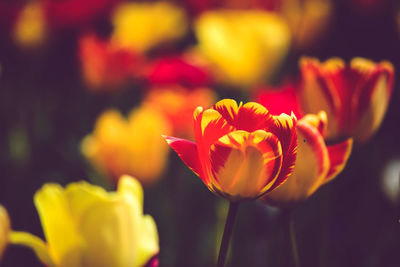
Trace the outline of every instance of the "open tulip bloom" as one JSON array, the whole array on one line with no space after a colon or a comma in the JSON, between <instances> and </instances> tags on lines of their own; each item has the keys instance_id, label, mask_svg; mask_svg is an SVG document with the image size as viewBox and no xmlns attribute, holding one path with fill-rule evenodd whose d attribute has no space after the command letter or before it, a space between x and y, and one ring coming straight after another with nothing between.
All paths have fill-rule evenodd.
<instances>
[{"instance_id":1,"label":"open tulip bloom","mask_svg":"<svg viewBox=\"0 0 400 267\"><path fill-rule=\"evenodd\" d=\"M71 183L65 189L57 184L46 184L34 195L34 201L40 217L47 243L35 236L24 232L12 232L9 239L12 244L23 245L32 248L40 260L49 267L90 267L94 266L101 267L132 267L157 266L155 257L159 250L156 224L151 216L143 214L143 192L140 183L131 177L126 175L120 178L117 191L108 193L100 187L91 185L85 182Z\"/></svg>"},{"instance_id":2,"label":"open tulip bloom","mask_svg":"<svg viewBox=\"0 0 400 267\"><path fill-rule=\"evenodd\" d=\"M236 213L237 203L241 201L255 199L272 191L286 180L293 170L295 164L297 147L296 118L293 114L291 116L284 114L277 116L272 116L265 107L253 102L238 105L234 100L224 99L215 104L212 108L204 110L201 106L194 111L194 127L195 143L190 141L173 137L165 137L168 143L191 170L198 175L211 192L230 200L231 204L220 252L220 259L224 244L227 245L232 225L232 221ZM219 266L223 266L224 259L218 262Z\"/></svg>"}]
</instances>

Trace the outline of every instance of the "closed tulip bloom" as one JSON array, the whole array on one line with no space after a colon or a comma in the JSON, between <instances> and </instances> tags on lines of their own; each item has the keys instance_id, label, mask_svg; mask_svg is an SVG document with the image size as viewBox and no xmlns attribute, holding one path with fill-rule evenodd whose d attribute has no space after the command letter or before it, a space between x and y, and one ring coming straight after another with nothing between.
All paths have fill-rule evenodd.
<instances>
[{"instance_id":1,"label":"closed tulip bloom","mask_svg":"<svg viewBox=\"0 0 400 267\"><path fill-rule=\"evenodd\" d=\"M332 145L327 145L324 140L324 131L326 130L327 122L326 112L321 111L318 115L310 114L305 116L298 121L296 126L298 142L297 157L296 163L292 175L288 178L286 182L269 194L262 198L263 202L279 206L291 206L305 200L310 196L321 186L335 178L343 169L350 155L352 147L352 139L348 139L340 143Z\"/></svg>"},{"instance_id":2,"label":"closed tulip bloom","mask_svg":"<svg viewBox=\"0 0 400 267\"><path fill-rule=\"evenodd\" d=\"M131 48L140 52L145 52L162 44L178 40L186 34L188 26L187 18L183 9L166 2L142 3L135 2L131 3L124 3L118 6L114 13L113 18L114 32L111 40L127 48Z\"/></svg>"},{"instance_id":3,"label":"closed tulip bloom","mask_svg":"<svg viewBox=\"0 0 400 267\"><path fill-rule=\"evenodd\" d=\"M101 114L96 122L95 128L93 133L85 137L81 145L81 149L84 156L100 171L115 181L123 174L129 174L136 177L145 185L150 185L157 181L164 169L167 161L168 152L168 148L161 136L162 133L169 132L171 127L168 120L159 112L147 106L143 106L136 109L132 110L127 119L123 117L119 111L115 110L108 110Z\"/></svg>"},{"instance_id":4,"label":"closed tulip bloom","mask_svg":"<svg viewBox=\"0 0 400 267\"><path fill-rule=\"evenodd\" d=\"M108 193L100 187L91 185L85 182L71 183L65 189L57 184L46 184L34 195L34 202L39 214L45 236L46 242L35 236L24 232L12 232L11 237L11 243L22 245L32 248L43 263L50 267L89 267L93 266L138 267L144 267L159 250L156 225L152 217L148 215L143 215L143 193L140 183L136 180L129 176L123 176L119 181L117 191Z\"/></svg>"},{"instance_id":5,"label":"closed tulip bloom","mask_svg":"<svg viewBox=\"0 0 400 267\"><path fill-rule=\"evenodd\" d=\"M226 99L218 102L212 108L204 110L201 106L194 111L194 133L196 143L173 137L166 137L167 142L177 153L188 167L200 177L209 190L218 195L226 198L233 202L254 199L273 190L286 180L288 176L292 173L296 158L297 138L295 127L296 119L294 115L290 116L285 114L273 116L262 106L253 102L238 105L234 100Z\"/></svg>"},{"instance_id":6,"label":"closed tulip bloom","mask_svg":"<svg viewBox=\"0 0 400 267\"><path fill-rule=\"evenodd\" d=\"M203 13L195 22L195 32L199 43L198 46L199 50L209 61L211 66L214 70L216 77L219 81L233 85L245 87L259 83L265 79L269 79L276 70L286 55L289 49L291 37L289 28L282 18L273 13L259 10L221 10L217 11L211 11Z\"/></svg>"},{"instance_id":7,"label":"closed tulip bloom","mask_svg":"<svg viewBox=\"0 0 400 267\"><path fill-rule=\"evenodd\" d=\"M302 78L301 99L303 109L307 113L317 113L321 110L326 111L328 119L327 138L339 138L354 137L355 140L361 142L368 140L379 127L385 115L393 88L394 70L391 63L384 61L378 63L362 58L355 58L347 65L343 60L336 58L332 58L324 62L310 58L303 58L300 62L300 66Z\"/></svg>"},{"instance_id":8,"label":"closed tulip bloom","mask_svg":"<svg viewBox=\"0 0 400 267\"><path fill-rule=\"evenodd\" d=\"M10 222L8 214L6 210L3 206L0 205L0 259L1 261L4 252L9 242L10 227Z\"/></svg>"}]
</instances>

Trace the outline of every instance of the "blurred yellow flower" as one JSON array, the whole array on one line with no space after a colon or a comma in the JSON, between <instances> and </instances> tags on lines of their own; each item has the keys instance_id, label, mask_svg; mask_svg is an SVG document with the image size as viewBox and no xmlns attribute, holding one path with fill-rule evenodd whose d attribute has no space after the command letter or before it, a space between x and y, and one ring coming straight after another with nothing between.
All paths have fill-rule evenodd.
<instances>
[{"instance_id":1,"label":"blurred yellow flower","mask_svg":"<svg viewBox=\"0 0 400 267\"><path fill-rule=\"evenodd\" d=\"M282 7L280 12L287 22L292 33L294 46L299 49L311 46L325 33L332 19L333 5L331 0L286 0L282 2Z\"/></svg>"},{"instance_id":2,"label":"blurred yellow flower","mask_svg":"<svg viewBox=\"0 0 400 267\"><path fill-rule=\"evenodd\" d=\"M41 44L44 40L46 36L46 23L43 6L41 1L32 1L25 6L21 11L17 19L16 23L14 27L14 38L15 42L22 46L28 47L35 46Z\"/></svg>"},{"instance_id":3,"label":"blurred yellow flower","mask_svg":"<svg viewBox=\"0 0 400 267\"><path fill-rule=\"evenodd\" d=\"M145 103L154 109L158 110L164 114L169 120L173 129L173 133L176 135L180 135L193 140L193 111L199 106L211 106L215 101L216 97L215 93L211 89L205 88L188 89L180 86L169 86L171 87L155 88L150 90L144 100Z\"/></svg>"},{"instance_id":4,"label":"blurred yellow flower","mask_svg":"<svg viewBox=\"0 0 400 267\"><path fill-rule=\"evenodd\" d=\"M125 3L120 5L116 10L113 17L114 31L112 40L125 47L134 49L135 51L144 52L166 42L174 41L180 38L187 32L188 24L186 15L183 9L166 2L157 2L155 3Z\"/></svg>"},{"instance_id":5,"label":"blurred yellow flower","mask_svg":"<svg viewBox=\"0 0 400 267\"><path fill-rule=\"evenodd\" d=\"M10 222L8 214L5 208L1 205L0 206L0 261L2 257L6 247L7 247L9 241L10 227Z\"/></svg>"},{"instance_id":6,"label":"blurred yellow flower","mask_svg":"<svg viewBox=\"0 0 400 267\"><path fill-rule=\"evenodd\" d=\"M118 110L108 110L101 114L96 122L95 128L93 133L85 137L81 145L81 149L84 156L96 167L105 174L115 180L124 174L129 174L135 176L145 185L151 184L157 180L164 169L167 160L168 148L161 136L166 132L170 132L170 126L167 119L159 112L147 106L143 106L136 109L132 110L127 119L124 118Z\"/></svg>"},{"instance_id":7,"label":"blurred yellow flower","mask_svg":"<svg viewBox=\"0 0 400 267\"><path fill-rule=\"evenodd\" d=\"M47 243L35 236L25 232L12 232L10 238L11 243L32 248L41 261L48 266L67 267L111 266L116 267L143 267L159 250L157 229L153 218L149 215L143 215L143 193L140 183L131 177L126 175L120 178L117 191L108 193L103 188L83 182L71 183L64 188L57 184L46 184L34 195L34 202L38 211Z\"/></svg>"},{"instance_id":8,"label":"blurred yellow flower","mask_svg":"<svg viewBox=\"0 0 400 267\"><path fill-rule=\"evenodd\" d=\"M242 86L249 86L255 84L271 77L288 52L291 38L290 31L288 27L282 18L275 14L258 10L218 10L203 13L195 23L195 32L198 39L200 52L211 62L219 79L230 84Z\"/></svg>"}]
</instances>

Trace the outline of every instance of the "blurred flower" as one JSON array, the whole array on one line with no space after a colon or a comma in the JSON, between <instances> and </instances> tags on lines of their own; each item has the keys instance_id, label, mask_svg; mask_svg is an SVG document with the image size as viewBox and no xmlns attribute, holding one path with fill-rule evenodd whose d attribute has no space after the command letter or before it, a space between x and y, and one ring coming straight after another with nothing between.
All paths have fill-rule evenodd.
<instances>
[{"instance_id":1,"label":"blurred flower","mask_svg":"<svg viewBox=\"0 0 400 267\"><path fill-rule=\"evenodd\" d=\"M306 199L310 196L321 186L331 180L342 171L350 155L352 147L352 139L348 139L340 143L332 145L326 145L323 134L326 128L327 120L326 113L322 111L318 115L310 114L306 115L298 121L296 126L298 143L297 156L296 163L292 175L280 186L272 192L262 198L264 202L278 206L290 206L298 203Z\"/></svg>"},{"instance_id":2,"label":"blurred flower","mask_svg":"<svg viewBox=\"0 0 400 267\"><path fill-rule=\"evenodd\" d=\"M300 62L300 66L302 77L301 100L304 111L308 113L317 113L321 110L326 111L328 118L327 138L333 138L354 137L357 141L362 142L368 140L380 125L384 117L390 98L392 92L394 76L394 70L392 64L386 61L375 63L369 60L362 58L353 58L349 64L345 64L343 60L336 58L332 58L323 63L316 59L308 58L303 58Z\"/></svg>"},{"instance_id":3,"label":"blurred flower","mask_svg":"<svg viewBox=\"0 0 400 267\"><path fill-rule=\"evenodd\" d=\"M210 61L216 75L219 80L235 85L244 86L249 86L260 82L271 77L288 52L290 41L290 31L283 19L272 13L255 10L242 11L238 10L221 10L203 13L195 22L195 31L199 44L199 51Z\"/></svg>"},{"instance_id":4,"label":"blurred flower","mask_svg":"<svg viewBox=\"0 0 400 267\"><path fill-rule=\"evenodd\" d=\"M230 9L257 9L262 10L275 11L279 9L282 4L282 0L221 0L217 1L213 0L185 0L184 4L192 14L198 14L210 10L223 8Z\"/></svg>"},{"instance_id":5,"label":"blurred flower","mask_svg":"<svg viewBox=\"0 0 400 267\"><path fill-rule=\"evenodd\" d=\"M297 84L292 82L286 82L283 86L278 88L266 87L260 87L256 89L253 98L256 102L260 103L265 107L267 107L271 114L279 114L284 113L289 114L293 112L297 118L301 118L304 113L301 108L298 102L297 91Z\"/></svg>"},{"instance_id":6,"label":"blurred flower","mask_svg":"<svg viewBox=\"0 0 400 267\"><path fill-rule=\"evenodd\" d=\"M186 87L199 87L206 86L211 84L211 79L210 74L208 70L202 66L196 65L196 63L192 62L190 58L186 58L184 56L180 57L170 57L164 58L157 60L148 66L147 74L145 75L149 81L153 86L159 86L180 85Z\"/></svg>"},{"instance_id":7,"label":"blurred flower","mask_svg":"<svg viewBox=\"0 0 400 267\"><path fill-rule=\"evenodd\" d=\"M204 110L199 106L194 113L194 129L196 143L173 137L166 137L167 142L177 153L188 167L201 178L210 191L231 201L239 201L257 198L264 194L273 190L288 178L293 170L296 158L297 138L295 127L297 118L284 114L277 116L271 116L267 110L259 104L252 102L238 105L234 100L225 99L215 104L212 108Z\"/></svg>"},{"instance_id":8,"label":"blurred flower","mask_svg":"<svg viewBox=\"0 0 400 267\"><path fill-rule=\"evenodd\" d=\"M97 120L93 133L85 137L81 145L81 149L84 156L99 170L114 180L117 180L122 174L129 174L138 178L145 186L154 183L160 176L163 171L167 161L168 148L160 134L170 131L170 126L167 119L157 111L149 107L140 107L131 111L127 120L116 110L108 110L101 114Z\"/></svg>"},{"instance_id":9,"label":"blurred flower","mask_svg":"<svg viewBox=\"0 0 400 267\"><path fill-rule=\"evenodd\" d=\"M207 88L198 88L190 90L179 86L170 86L172 87L160 88L150 90L144 101L144 103L154 109L158 110L168 118L173 128L172 132L176 135L181 135L186 137L192 139L193 133L192 118L193 120L193 110L199 106L209 106L215 102L216 96L214 92Z\"/></svg>"},{"instance_id":10,"label":"blurred flower","mask_svg":"<svg viewBox=\"0 0 400 267\"><path fill-rule=\"evenodd\" d=\"M113 41L127 48L134 49L135 51L144 52L164 43L175 41L181 38L186 34L188 26L187 18L184 10L169 3L165 2L156 2L152 3L125 3L118 6L113 16L114 32L112 38Z\"/></svg>"},{"instance_id":11,"label":"blurred flower","mask_svg":"<svg viewBox=\"0 0 400 267\"><path fill-rule=\"evenodd\" d=\"M0 206L0 261L1 261L3 254L9 242L10 227L10 222L8 214L6 209L1 205Z\"/></svg>"},{"instance_id":12,"label":"blurred flower","mask_svg":"<svg viewBox=\"0 0 400 267\"><path fill-rule=\"evenodd\" d=\"M40 218L47 243L35 236L25 232L12 232L10 238L11 243L30 247L44 264L50 267L86 267L90 266L143 267L159 250L157 228L153 218L149 215L143 215L143 193L140 183L131 177L126 175L119 180L117 191L108 193L102 188L85 182L71 183L65 189L57 184L46 184L34 195L34 202Z\"/></svg>"},{"instance_id":13,"label":"blurred flower","mask_svg":"<svg viewBox=\"0 0 400 267\"><path fill-rule=\"evenodd\" d=\"M400 159L396 158L398 159L392 159L385 165L381 179L381 188L386 198L395 205L399 205L400 197Z\"/></svg>"},{"instance_id":14,"label":"blurred flower","mask_svg":"<svg viewBox=\"0 0 400 267\"><path fill-rule=\"evenodd\" d=\"M333 8L332 0L282 0L282 5L279 13L285 18L291 30L294 46L300 50L310 46L316 42L326 32L332 18Z\"/></svg>"},{"instance_id":15,"label":"blurred flower","mask_svg":"<svg viewBox=\"0 0 400 267\"><path fill-rule=\"evenodd\" d=\"M103 17L107 17L113 9L121 0L84 0L86 1L78 0L43 0L44 9L49 28L56 30L64 28L84 28L92 23L96 20Z\"/></svg>"},{"instance_id":16,"label":"blurred flower","mask_svg":"<svg viewBox=\"0 0 400 267\"><path fill-rule=\"evenodd\" d=\"M42 44L46 37L47 33L46 24L46 20L43 8L43 3L40 1L33 1L26 4L20 11L14 26L14 38L16 43L22 46L27 47L33 47Z\"/></svg>"},{"instance_id":17,"label":"blurred flower","mask_svg":"<svg viewBox=\"0 0 400 267\"><path fill-rule=\"evenodd\" d=\"M125 48L119 47L119 46L108 41L102 40L93 35L87 35L82 37L79 44L80 53L79 53L82 66L82 70L84 78L89 88L97 91L100 90L109 90L113 91L120 88L128 79L132 78L136 75L139 68L144 60L141 55Z\"/></svg>"}]
</instances>

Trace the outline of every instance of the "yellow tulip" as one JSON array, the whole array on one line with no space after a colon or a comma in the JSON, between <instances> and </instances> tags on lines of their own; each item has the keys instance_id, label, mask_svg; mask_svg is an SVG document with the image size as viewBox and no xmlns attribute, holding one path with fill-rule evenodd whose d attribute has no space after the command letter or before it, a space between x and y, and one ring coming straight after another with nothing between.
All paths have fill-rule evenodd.
<instances>
[{"instance_id":1,"label":"yellow tulip","mask_svg":"<svg viewBox=\"0 0 400 267\"><path fill-rule=\"evenodd\" d=\"M130 48L136 51L144 52L152 48L165 42L169 42L174 41L182 37L187 31L188 24L186 15L183 9L166 2L158 2L156 3L125 3L120 5L116 10L113 17L114 31L112 39L124 47Z\"/></svg>"},{"instance_id":2,"label":"yellow tulip","mask_svg":"<svg viewBox=\"0 0 400 267\"><path fill-rule=\"evenodd\" d=\"M290 30L282 18L275 14L258 10L221 10L207 12L202 14L195 23L195 32L198 39L200 52L210 61L219 77L223 81L234 85L247 86L252 85L270 77L287 54L290 43Z\"/></svg>"},{"instance_id":3,"label":"yellow tulip","mask_svg":"<svg viewBox=\"0 0 400 267\"><path fill-rule=\"evenodd\" d=\"M282 2L282 9L280 12L287 22L291 30L293 39L294 46L300 50L308 47L314 44L326 33L333 16L333 4L331 0L286 0Z\"/></svg>"},{"instance_id":4,"label":"yellow tulip","mask_svg":"<svg viewBox=\"0 0 400 267\"><path fill-rule=\"evenodd\" d=\"M167 120L161 113L146 106L142 106L132 111L126 120L118 110L109 110L100 115L96 123L95 128L93 133L84 138L81 147L83 155L96 167L102 172L115 180L124 174L129 174L134 176L146 185L153 183L159 178L166 165L168 152L168 148L161 136L165 131L169 132L170 126Z\"/></svg>"},{"instance_id":5,"label":"yellow tulip","mask_svg":"<svg viewBox=\"0 0 400 267\"><path fill-rule=\"evenodd\" d=\"M9 240L10 226L10 222L8 214L6 210L3 206L0 205L0 261L1 259L6 247L7 247Z\"/></svg>"},{"instance_id":6,"label":"yellow tulip","mask_svg":"<svg viewBox=\"0 0 400 267\"><path fill-rule=\"evenodd\" d=\"M145 265L159 250L156 225L151 215L143 215L143 193L140 183L131 177L126 175L119 180L117 191L108 193L100 187L83 182L71 183L65 189L57 184L46 184L34 195L34 202L39 214L47 243L35 236L24 232L12 232L10 238L11 243L26 246L32 248L43 263L50 267L99 267L103 266L124 267L140 267Z\"/></svg>"}]
</instances>

